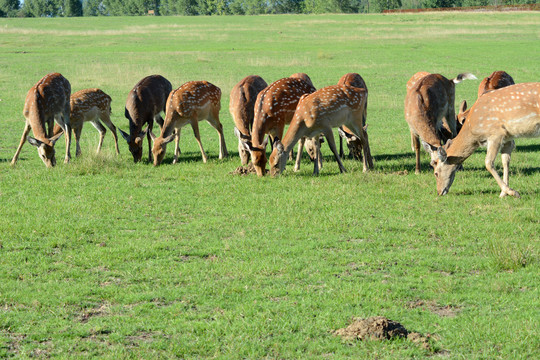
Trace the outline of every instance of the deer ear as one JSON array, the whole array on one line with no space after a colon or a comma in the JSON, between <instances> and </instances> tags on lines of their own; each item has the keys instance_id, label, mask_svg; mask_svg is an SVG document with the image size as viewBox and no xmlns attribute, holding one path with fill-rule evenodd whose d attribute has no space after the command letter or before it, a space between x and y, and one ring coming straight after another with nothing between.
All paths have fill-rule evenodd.
<instances>
[{"instance_id":1,"label":"deer ear","mask_svg":"<svg viewBox=\"0 0 540 360\"><path fill-rule=\"evenodd\" d=\"M270 137L271 136L267 136L261 145L263 149L266 148L267 145L269 141ZM273 144L272 141L271 143ZM277 140L277 137L276 138Z\"/></svg>"},{"instance_id":2,"label":"deer ear","mask_svg":"<svg viewBox=\"0 0 540 360\"><path fill-rule=\"evenodd\" d=\"M144 138L148 132L149 128L149 126L147 126L145 130L142 131L139 135L139 137Z\"/></svg>"},{"instance_id":3,"label":"deer ear","mask_svg":"<svg viewBox=\"0 0 540 360\"><path fill-rule=\"evenodd\" d=\"M130 138L129 134L128 134L119 128L118 129L120 132L122 136L128 143L130 142Z\"/></svg>"},{"instance_id":4,"label":"deer ear","mask_svg":"<svg viewBox=\"0 0 540 360\"><path fill-rule=\"evenodd\" d=\"M438 149L437 147L437 154L441 162L446 162L447 158L447 154L444 148L443 147L439 147Z\"/></svg>"},{"instance_id":5,"label":"deer ear","mask_svg":"<svg viewBox=\"0 0 540 360\"><path fill-rule=\"evenodd\" d=\"M60 133L50 138L49 137L49 141L51 141L53 145L54 146L56 142L63 134L63 132Z\"/></svg>"},{"instance_id":6,"label":"deer ear","mask_svg":"<svg viewBox=\"0 0 540 360\"><path fill-rule=\"evenodd\" d=\"M28 136L27 139L30 144L37 147L41 146L43 143L43 142L32 137Z\"/></svg>"},{"instance_id":7,"label":"deer ear","mask_svg":"<svg viewBox=\"0 0 540 360\"><path fill-rule=\"evenodd\" d=\"M175 139L176 133L174 133L168 136L169 137L164 138L164 144L165 144L169 143Z\"/></svg>"},{"instance_id":8,"label":"deer ear","mask_svg":"<svg viewBox=\"0 0 540 360\"><path fill-rule=\"evenodd\" d=\"M462 113L466 111L467 107L467 101L465 100L463 100L460 105L459 109L459 113Z\"/></svg>"},{"instance_id":9,"label":"deer ear","mask_svg":"<svg viewBox=\"0 0 540 360\"><path fill-rule=\"evenodd\" d=\"M281 140L277 139L276 140L274 143L274 148L278 149L277 150L278 155L281 156L284 152L285 150L283 144L279 141Z\"/></svg>"},{"instance_id":10,"label":"deer ear","mask_svg":"<svg viewBox=\"0 0 540 360\"><path fill-rule=\"evenodd\" d=\"M150 132L150 134L152 141L155 141L156 137L157 138L155 134L152 133L154 132Z\"/></svg>"},{"instance_id":11,"label":"deer ear","mask_svg":"<svg viewBox=\"0 0 540 360\"><path fill-rule=\"evenodd\" d=\"M347 138L347 134L343 131L341 127L338 128L338 133L340 137L346 140Z\"/></svg>"}]
</instances>

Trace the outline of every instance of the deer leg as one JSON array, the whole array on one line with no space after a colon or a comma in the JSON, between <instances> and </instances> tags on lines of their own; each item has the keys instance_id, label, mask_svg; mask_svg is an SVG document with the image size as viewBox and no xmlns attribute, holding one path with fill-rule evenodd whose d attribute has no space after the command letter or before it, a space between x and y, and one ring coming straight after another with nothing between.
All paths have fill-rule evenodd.
<instances>
[{"instance_id":1,"label":"deer leg","mask_svg":"<svg viewBox=\"0 0 540 360\"><path fill-rule=\"evenodd\" d=\"M21 140L14 156L11 162L11 165L15 165L15 164L17 161L22 148L22 147L26 141L28 135L31 129L31 125L27 122L26 122L21 139Z\"/></svg>"},{"instance_id":2,"label":"deer leg","mask_svg":"<svg viewBox=\"0 0 540 360\"><path fill-rule=\"evenodd\" d=\"M344 153L343 140L341 136L339 136L339 141L340 149L339 151L340 157L344 158L342 157L344 157Z\"/></svg>"},{"instance_id":3,"label":"deer leg","mask_svg":"<svg viewBox=\"0 0 540 360\"><path fill-rule=\"evenodd\" d=\"M101 150L106 131L105 127L102 125L98 119L94 119L96 120L91 121L92 124L100 134L100 138L98 144L97 150L96 153L99 153ZM81 125L81 129L82 131L82 127ZM78 140L77 143L78 145Z\"/></svg>"},{"instance_id":4,"label":"deer leg","mask_svg":"<svg viewBox=\"0 0 540 360\"><path fill-rule=\"evenodd\" d=\"M416 164L415 173L416 174L420 174L420 168L421 170L420 163L420 142L419 137L411 132L411 136L412 148L415 153Z\"/></svg>"},{"instance_id":5,"label":"deer leg","mask_svg":"<svg viewBox=\"0 0 540 360\"><path fill-rule=\"evenodd\" d=\"M347 172L342 162L338 152L337 151L335 142L332 130L331 128L327 128L323 130L323 133L328 143L331 150L332 151L337 162L341 173Z\"/></svg>"},{"instance_id":6,"label":"deer leg","mask_svg":"<svg viewBox=\"0 0 540 360\"><path fill-rule=\"evenodd\" d=\"M218 133L219 137L219 145L220 149L219 152L219 159L223 159L224 157L228 157L228 152L226 148L226 145L224 137L223 129L222 125L219 120L219 110L213 111L207 120L211 125L211 126L215 128Z\"/></svg>"},{"instance_id":7,"label":"deer leg","mask_svg":"<svg viewBox=\"0 0 540 360\"><path fill-rule=\"evenodd\" d=\"M77 157L81 155L80 139L82 131L82 124L79 126L77 126L73 127L73 132L75 137L76 145L76 155Z\"/></svg>"},{"instance_id":8,"label":"deer leg","mask_svg":"<svg viewBox=\"0 0 540 360\"><path fill-rule=\"evenodd\" d=\"M313 139L316 147L315 152L314 167L314 171L313 175L318 177L319 173L319 172L322 167L322 158L321 160L322 154L320 148L319 136Z\"/></svg>"},{"instance_id":9,"label":"deer leg","mask_svg":"<svg viewBox=\"0 0 540 360\"><path fill-rule=\"evenodd\" d=\"M303 153L304 144L306 140L306 138L304 137L302 137L299 142L297 151L297 155L295 164L294 171L296 172L300 170L300 165Z\"/></svg>"},{"instance_id":10,"label":"deer leg","mask_svg":"<svg viewBox=\"0 0 540 360\"><path fill-rule=\"evenodd\" d=\"M519 193L509 187L501 178L494 167L494 163L498 152L501 147L501 139L488 140L487 148L487 152L485 162L486 169L490 172L497 182L501 189L500 198L508 195L514 196L520 198Z\"/></svg>"},{"instance_id":11,"label":"deer leg","mask_svg":"<svg viewBox=\"0 0 540 360\"><path fill-rule=\"evenodd\" d=\"M115 142L115 147L116 153L118 156L119 152L118 141L117 130L116 128L110 119L110 115L106 112L101 114L100 118L103 123L110 129Z\"/></svg>"},{"instance_id":12,"label":"deer leg","mask_svg":"<svg viewBox=\"0 0 540 360\"><path fill-rule=\"evenodd\" d=\"M509 185L509 166L511 158L511 153L514 149L515 147L515 143L513 140L504 144L502 148L501 149L501 154L503 169L503 181L508 187ZM500 196L500 197L504 197L506 195L502 190Z\"/></svg>"},{"instance_id":13,"label":"deer leg","mask_svg":"<svg viewBox=\"0 0 540 360\"><path fill-rule=\"evenodd\" d=\"M207 156L204 151L200 138L200 136L197 118L196 116L190 121L193 131L194 135L197 141L202 155L203 163L206 163L207 161Z\"/></svg>"},{"instance_id":14,"label":"deer leg","mask_svg":"<svg viewBox=\"0 0 540 360\"><path fill-rule=\"evenodd\" d=\"M62 115L58 115L54 117L54 118L58 124L63 130L65 134L66 152L64 163L68 164L71 158L70 150L71 142L71 136L72 130L69 119L69 111L68 111L66 116L66 112L65 111Z\"/></svg>"},{"instance_id":15,"label":"deer leg","mask_svg":"<svg viewBox=\"0 0 540 360\"><path fill-rule=\"evenodd\" d=\"M174 155L173 164L175 164L178 162L178 158L180 153L179 143L180 139L180 128L178 128L177 130L176 128L175 145L175 150Z\"/></svg>"},{"instance_id":16,"label":"deer leg","mask_svg":"<svg viewBox=\"0 0 540 360\"><path fill-rule=\"evenodd\" d=\"M146 136L147 136L148 148L148 159L149 163L153 163L152 144L152 139L151 134L153 127L153 120L152 118L149 122L148 120L148 130ZM142 141L144 138L144 134L141 139L141 148L142 146ZM137 135L135 136L140 136L138 135Z\"/></svg>"}]
</instances>

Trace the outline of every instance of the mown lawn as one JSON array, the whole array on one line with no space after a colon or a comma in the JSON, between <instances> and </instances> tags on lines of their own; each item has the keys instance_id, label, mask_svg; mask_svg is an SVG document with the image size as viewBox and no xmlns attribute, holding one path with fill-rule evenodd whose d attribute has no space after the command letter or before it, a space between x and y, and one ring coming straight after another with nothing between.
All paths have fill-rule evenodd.
<instances>
[{"instance_id":1,"label":"mown lawn","mask_svg":"<svg viewBox=\"0 0 540 360\"><path fill-rule=\"evenodd\" d=\"M451 78L467 70L481 79L496 70L505 70L518 82L540 81L540 13L523 13L363 15L216 17L138 17L58 19L0 19L0 287L0 357L121 358L343 358L390 359L436 357L455 359L530 359L540 357L539 314L540 163L539 139L520 139L512 157L510 183L523 197L499 199L499 187L483 165L485 150L479 149L464 165L447 197L438 198L427 154L423 153L423 174L415 175L408 128L402 113L406 81L417 71L437 72ZM88 123L83 131L82 155L67 165L62 164L64 141L57 142L58 167L46 170L33 147L26 143L16 167L9 166L24 127L22 112L26 92L47 72L60 71L71 83L73 92L87 87L99 87L112 96L113 122L126 131L128 127L123 115L126 96L135 83L146 75L161 73L177 87L188 80L207 80L222 88L222 121L231 158L218 160L218 134L206 123L200 125L203 144L211 160L204 165L190 128L182 130L180 163L172 165L172 145L161 167L134 163L124 140L120 139L120 156L116 158L111 133L107 133L102 154L94 155L99 135ZM289 163L285 175L275 179L230 174L240 165L228 104L230 88L246 75L257 74L270 82L297 72L307 72L317 88L336 83L346 72L359 72L369 86L368 129L376 169L364 174L360 162L344 161L349 172L341 175L325 143L325 162L320 177L311 177L312 166L307 159L296 174ZM431 347L428 351L409 341L344 341L332 334L353 320L378 315L397 321L411 331L432 335ZM466 81L457 86L456 99L474 102L479 81Z\"/></svg>"}]
</instances>

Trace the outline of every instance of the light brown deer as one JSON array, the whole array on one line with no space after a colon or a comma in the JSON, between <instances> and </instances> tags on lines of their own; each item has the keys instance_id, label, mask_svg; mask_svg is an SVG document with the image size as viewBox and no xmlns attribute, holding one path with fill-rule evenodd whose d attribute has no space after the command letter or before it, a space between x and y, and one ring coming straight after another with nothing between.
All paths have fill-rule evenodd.
<instances>
[{"instance_id":1,"label":"light brown deer","mask_svg":"<svg viewBox=\"0 0 540 360\"><path fill-rule=\"evenodd\" d=\"M219 119L219 113L221 105L221 90L216 86L206 81L191 81L184 84L170 94L167 103L167 107L166 116L160 136L156 138L152 133L150 133L154 141L153 153L154 159L154 165L157 166L162 162L166 151L166 145L175 138L175 131L179 134L182 127L188 124L191 125L202 155L203 162L207 163L207 156L203 148L200 138L198 122L202 120L207 120L217 131L219 135L219 160L228 156L222 126ZM175 151L175 163L178 158L178 153ZM178 143L179 137L176 137Z\"/></svg>"},{"instance_id":2,"label":"light brown deer","mask_svg":"<svg viewBox=\"0 0 540 360\"><path fill-rule=\"evenodd\" d=\"M333 85L320 89L311 94L303 96L298 104L293 118L282 142L277 139L270 158L270 173L274 176L284 172L288 153L302 137L318 137L319 133L323 133L338 163L341 172L346 172L336 148L332 128L346 125L356 135L361 138L365 154L369 154L368 144L365 140L365 130L363 126L363 117L365 110L367 95L365 89L348 86ZM364 156L363 166L365 171L369 170L367 156ZM318 161L314 161L314 175L319 174Z\"/></svg>"},{"instance_id":3,"label":"light brown deer","mask_svg":"<svg viewBox=\"0 0 540 360\"><path fill-rule=\"evenodd\" d=\"M344 156L342 141L344 138L349 149L349 156L352 156L356 160L362 160L362 153L363 145L358 137L356 137L345 125L338 130L340 137L340 157ZM363 78L358 73L347 73L340 78L338 85L352 86L354 87L366 89L366 96L368 96L368 88ZM366 127L367 113L367 98L366 101L365 111L363 115L363 127ZM371 170L373 167L373 160L371 154L367 154L369 167ZM366 133L365 133L368 144L367 148L369 149L369 140Z\"/></svg>"},{"instance_id":4,"label":"light brown deer","mask_svg":"<svg viewBox=\"0 0 540 360\"><path fill-rule=\"evenodd\" d=\"M119 154L118 140L116 128L110 119L111 107L111 97L101 90L96 88L81 90L71 95L70 100L71 107L70 118L71 126L75 135L76 145L76 155L79 156L81 154L80 139L84 122L89 122L97 129L100 134L100 138L98 143L97 154L101 150L106 130L101 121L111 130L115 142L116 154ZM63 132L62 128L56 124L54 128L54 135Z\"/></svg>"},{"instance_id":5,"label":"light brown deer","mask_svg":"<svg viewBox=\"0 0 540 360\"><path fill-rule=\"evenodd\" d=\"M509 166L511 153L515 147L514 139L522 137L540 137L540 83L522 83L486 93L480 97L471 109L470 114L461 131L455 139L437 150L438 157L435 162L434 173L436 178L438 195L446 195L453 183L456 171L461 164L480 146L485 143L487 147L485 166L495 179L501 189L500 197L508 195L519 197L519 193L509 187ZM503 168L503 179L501 179L494 167L494 161L499 151L501 151Z\"/></svg>"},{"instance_id":6,"label":"light brown deer","mask_svg":"<svg viewBox=\"0 0 540 360\"><path fill-rule=\"evenodd\" d=\"M405 118L409 126L411 134L412 146L416 156L416 167L415 172L420 174L420 142L431 157L431 164L437 158L436 149L443 143L457 135L456 122L456 118L454 106L455 94L455 85L465 79L477 79L474 75L467 73L460 74L455 78L450 80L439 74L429 74L421 77L417 72L409 81L407 87L411 86L406 95L405 100Z\"/></svg>"},{"instance_id":7,"label":"light brown deer","mask_svg":"<svg viewBox=\"0 0 540 360\"><path fill-rule=\"evenodd\" d=\"M241 135L238 140L238 149L242 165L248 165L250 154L242 142L242 138L251 139L251 131L253 126L254 112L254 108L258 93L269 85L259 76L255 75L251 75L246 77L236 84L231 91L230 96L229 112L231 113L235 124L235 133L238 131Z\"/></svg>"},{"instance_id":8,"label":"light brown deer","mask_svg":"<svg viewBox=\"0 0 540 360\"><path fill-rule=\"evenodd\" d=\"M478 98L487 92L498 89L515 84L513 78L509 74L504 71L494 71L490 76L483 79L479 86L478 93ZM469 110L467 110L467 103L464 99L460 104L460 108L457 117L457 129L458 133L463 125L469 113Z\"/></svg>"},{"instance_id":9,"label":"light brown deer","mask_svg":"<svg viewBox=\"0 0 540 360\"><path fill-rule=\"evenodd\" d=\"M144 78L137 83L128 95L125 108L125 116L129 121L129 134L119 129L121 134L128 144L129 149L133 156L134 162L140 161L142 157L142 145L145 134L148 140L149 162L152 162L151 141L150 131L151 133L155 120L161 128L163 124L163 120L160 114L165 108L167 98L172 90L172 86L170 82L161 75L152 75ZM145 124L149 124L144 131L142 129Z\"/></svg>"},{"instance_id":10,"label":"light brown deer","mask_svg":"<svg viewBox=\"0 0 540 360\"><path fill-rule=\"evenodd\" d=\"M301 73L292 75L296 77L283 78L274 82L258 94L255 106L255 113L251 139L243 138L243 143L250 152L253 165L258 176L264 176L267 161L266 154L266 142L263 141L266 134L273 139L282 137L285 125L290 123L299 100L302 95L316 91L312 84L304 79L310 79L307 75Z\"/></svg>"},{"instance_id":11,"label":"light brown deer","mask_svg":"<svg viewBox=\"0 0 540 360\"><path fill-rule=\"evenodd\" d=\"M54 145L62 133L50 137L52 133L54 121L58 123L66 133L66 150L65 163L68 163L71 157L70 152L71 137L70 116L70 105L69 100L71 91L71 87L68 80L58 73L51 73L45 76L28 91L26 98L23 112L26 122L19 145L13 158L10 164L14 165L17 161L23 145L26 140L31 144L37 147L39 156L47 167L53 167L56 163ZM33 131L34 137L27 137L30 129Z\"/></svg>"}]
</instances>

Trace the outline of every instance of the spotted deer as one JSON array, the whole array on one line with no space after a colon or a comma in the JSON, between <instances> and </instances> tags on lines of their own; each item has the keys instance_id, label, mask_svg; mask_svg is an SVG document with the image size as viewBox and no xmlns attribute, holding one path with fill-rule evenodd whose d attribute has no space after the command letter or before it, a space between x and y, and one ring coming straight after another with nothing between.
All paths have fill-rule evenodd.
<instances>
[{"instance_id":1,"label":"spotted deer","mask_svg":"<svg viewBox=\"0 0 540 360\"><path fill-rule=\"evenodd\" d=\"M17 161L23 145L27 141L34 146L36 146L40 157L46 166L50 168L56 165L55 152L54 145L62 133L52 136L54 120L63 129L66 134L66 153L64 162L68 163L71 157L70 153L71 137L70 114L70 105L69 100L71 91L71 87L68 80L58 73L50 73L44 77L39 81L28 91L25 102L23 112L26 122L19 145L13 158L10 164L14 165ZM30 130L33 131L34 137L27 137Z\"/></svg>"},{"instance_id":2,"label":"spotted deer","mask_svg":"<svg viewBox=\"0 0 540 360\"><path fill-rule=\"evenodd\" d=\"M143 140L146 134L148 140L149 162L152 162L151 141L150 131L151 133L155 120L161 128L163 124L163 120L160 114L165 108L167 98L172 90L172 86L170 82L161 75L152 75L144 78L137 83L128 95L125 108L125 116L129 121L129 134L119 129L122 136L128 143L129 149L133 156L134 162L140 161L142 157L142 150ZM142 129L145 124L149 126L143 131Z\"/></svg>"},{"instance_id":3,"label":"spotted deer","mask_svg":"<svg viewBox=\"0 0 540 360\"><path fill-rule=\"evenodd\" d=\"M200 138L198 123L199 121L206 120L216 129L219 135L219 147L220 145L219 158L221 159L228 156L222 126L219 119L219 113L221 105L221 90L216 86L206 81L191 81L184 84L170 94L167 101L166 116L160 136L158 137L150 133L154 141L153 154L155 167L162 163L166 150L166 145L170 142L175 139L175 131L179 134L182 127L188 124L192 127L194 135L198 143L202 156L203 162L207 163L207 156L203 148ZM178 158L178 154L176 151L174 157L176 162ZM177 150L179 137L176 137L177 141Z\"/></svg>"},{"instance_id":4,"label":"spotted deer","mask_svg":"<svg viewBox=\"0 0 540 360\"><path fill-rule=\"evenodd\" d=\"M242 165L247 165L249 161L250 153L242 143L242 138L251 139L251 131L253 126L254 112L254 108L258 93L269 85L260 76L252 75L246 77L236 84L231 91L230 96L229 112L231 113L235 126L235 132L239 132L241 135L238 140L238 150Z\"/></svg>"},{"instance_id":5,"label":"spotted deer","mask_svg":"<svg viewBox=\"0 0 540 360\"><path fill-rule=\"evenodd\" d=\"M79 156L81 154L80 139L84 122L89 122L97 129L100 134L100 138L98 143L97 154L101 150L106 130L101 121L111 130L115 142L116 154L119 154L118 140L116 128L110 119L111 107L111 97L101 90L96 88L87 89L81 90L71 95L70 100L71 109L70 116L70 120L71 126L75 135L76 145L76 155ZM53 131L54 135L63 132L62 128L56 124Z\"/></svg>"},{"instance_id":6,"label":"spotted deer","mask_svg":"<svg viewBox=\"0 0 540 360\"><path fill-rule=\"evenodd\" d=\"M266 142L262 142L267 133L271 139L281 138L283 134L285 125L290 123L299 100L302 95L311 93L315 91L314 85L301 78L309 77L304 74L294 74L293 77L284 78L276 81L267 87L258 94L254 109L255 113L251 139L243 137L236 131L236 135L242 138L244 146L250 151L252 162L258 176L264 176L267 161L266 152Z\"/></svg>"},{"instance_id":7,"label":"spotted deer","mask_svg":"<svg viewBox=\"0 0 540 360\"><path fill-rule=\"evenodd\" d=\"M479 86L478 93L478 98L484 94L490 91L498 89L515 84L513 78L509 74L504 71L494 71L490 76L483 79ZM467 103L464 99L460 105L459 111L457 117L457 129L458 133L463 125L469 113L467 109Z\"/></svg>"},{"instance_id":8,"label":"spotted deer","mask_svg":"<svg viewBox=\"0 0 540 360\"><path fill-rule=\"evenodd\" d=\"M437 149L438 156L434 165L434 174L436 178L438 195L446 195L454 181L456 170L481 144L486 144L487 150L485 161L486 168L496 180L501 189L500 198L508 195L519 197L519 193L509 187L509 167L511 153L515 147L514 139L524 137L540 137L540 83L520 83L489 92L481 96L472 107L468 118L458 136L444 146ZM499 151L501 151L503 170L502 180L494 167L494 161Z\"/></svg>"},{"instance_id":9,"label":"spotted deer","mask_svg":"<svg viewBox=\"0 0 540 360\"><path fill-rule=\"evenodd\" d=\"M408 90L405 99L405 118L409 126L411 134L412 146L416 156L416 166L415 173L420 174L420 143L431 156L432 165L437 156L436 149L443 143L457 135L456 118L454 106L455 96L455 85L465 79L477 79L474 75L467 73L460 74L455 78L450 80L439 74L429 74L421 77L422 73L417 73L411 78L407 84Z\"/></svg>"},{"instance_id":10,"label":"spotted deer","mask_svg":"<svg viewBox=\"0 0 540 360\"><path fill-rule=\"evenodd\" d=\"M368 144L365 140L365 130L363 122L367 97L366 89L349 86L332 85L318 90L312 94L304 95L299 102L290 125L282 141L277 138L270 159L270 173L274 176L284 172L288 153L302 137L314 137L323 133L338 163L341 172L346 172L336 148L332 128L346 125L357 136L361 138L365 154L369 154ZM366 155L364 156L363 167L365 172L369 168ZM319 174L318 161L314 161L314 175Z\"/></svg>"},{"instance_id":11,"label":"spotted deer","mask_svg":"<svg viewBox=\"0 0 540 360\"><path fill-rule=\"evenodd\" d=\"M340 136L340 156L343 157L344 155L342 140L343 138L345 140L349 149L349 156L352 156L356 160L362 160L362 153L363 145L358 137L355 136L352 131L345 126L338 128L338 132ZM338 85L352 86L354 87L366 89L366 98L368 95L368 88L363 78L358 73L347 73L340 78ZM363 127L366 127L367 111L367 98L366 101L365 111L363 115ZM371 170L373 167L373 160L371 154L367 154L369 167ZM366 141L369 141L366 131ZM368 143L367 149L370 148Z\"/></svg>"}]
</instances>

